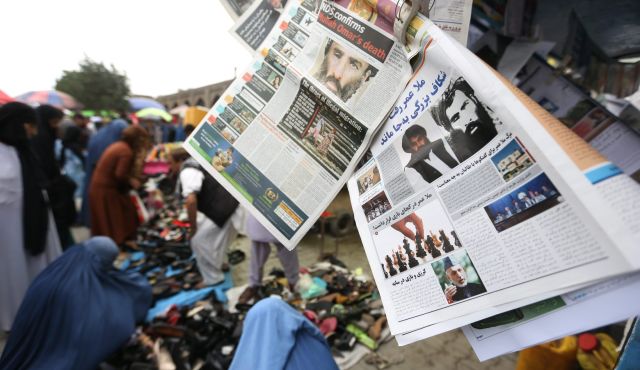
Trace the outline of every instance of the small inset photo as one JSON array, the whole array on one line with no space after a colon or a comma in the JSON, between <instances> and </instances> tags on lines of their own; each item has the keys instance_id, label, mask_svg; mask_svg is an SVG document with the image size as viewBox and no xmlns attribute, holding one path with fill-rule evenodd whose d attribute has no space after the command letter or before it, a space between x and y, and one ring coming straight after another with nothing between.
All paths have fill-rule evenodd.
<instances>
[{"instance_id":1,"label":"small inset photo","mask_svg":"<svg viewBox=\"0 0 640 370\"><path fill-rule=\"evenodd\" d=\"M542 173L530 181L490 204L484 207L485 212L487 213L497 231L501 232L509 228L527 220L561 203L564 199L559 192L546 175Z\"/></svg>"},{"instance_id":2,"label":"small inset photo","mask_svg":"<svg viewBox=\"0 0 640 370\"><path fill-rule=\"evenodd\" d=\"M390 203L384 191L377 195L367 202L362 205L364 212L368 222L372 221L376 218L380 216L392 208Z\"/></svg>"},{"instance_id":3,"label":"small inset photo","mask_svg":"<svg viewBox=\"0 0 640 370\"><path fill-rule=\"evenodd\" d=\"M212 157L211 164L218 172L222 172L226 169L233 164L234 160L234 150L231 146L225 149L218 148Z\"/></svg>"},{"instance_id":4,"label":"small inset photo","mask_svg":"<svg viewBox=\"0 0 640 370\"><path fill-rule=\"evenodd\" d=\"M229 143L233 144L238 138L239 137L238 134L237 134L228 128L226 126L220 133Z\"/></svg>"},{"instance_id":5,"label":"small inset photo","mask_svg":"<svg viewBox=\"0 0 640 370\"><path fill-rule=\"evenodd\" d=\"M359 193L361 195L371 188L378 184L382 180L377 166L373 165L372 167L368 169L365 173L360 176L357 181Z\"/></svg>"},{"instance_id":6,"label":"small inset photo","mask_svg":"<svg viewBox=\"0 0 640 370\"><path fill-rule=\"evenodd\" d=\"M274 71L270 73L271 74L267 77L267 81L274 89L278 90L282 82L283 77L278 74Z\"/></svg>"},{"instance_id":7,"label":"small inset photo","mask_svg":"<svg viewBox=\"0 0 640 370\"><path fill-rule=\"evenodd\" d=\"M432 267L438 279L446 299L449 304L462 301L481 294L486 293L486 289L466 251L462 250L452 254L431 264Z\"/></svg>"},{"instance_id":8,"label":"small inset photo","mask_svg":"<svg viewBox=\"0 0 640 370\"><path fill-rule=\"evenodd\" d=\"M500 173L505 181L507 182L521 173L533 165L534 161L530 155L519 142L517 139L514 139L501 150L494 155L491 159L493 163Z\"/></svg>"}]
</instances>

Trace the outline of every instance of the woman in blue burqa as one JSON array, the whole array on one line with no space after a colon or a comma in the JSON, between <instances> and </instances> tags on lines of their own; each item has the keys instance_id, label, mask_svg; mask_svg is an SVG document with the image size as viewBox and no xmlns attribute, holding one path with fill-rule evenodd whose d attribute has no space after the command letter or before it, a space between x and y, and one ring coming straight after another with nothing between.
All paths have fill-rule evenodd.
<instances>
[{"instance_id":1,"label":"woman in blue burqa","mask_svg":"<svg viewBox=\"0 0 640 370\"><path fill-rule=\"evenodd\" d=\"M90 227L90 216L88 194L89 185L91 184L92 174L101 156L108 146L120 140L122 132L128 126L127 122L122 119L116 119L107 125L99 129L98 131L89 141L85 163L85 173L82 197L82 203L80 217L80 222L85 226Z\"/></svg>"},{"instance_id":2,"label":"woman in blue burqa","mask_svg":"<svg viewBox=\"0 0 640 370\"><path fill-rule=\"evenodd\" d=\"M110 355L123 346L134 332L136 323L142 321L151 303L151 287L141 274L124 272L114 269L113 263L118 254L118 248L112 240L106 237L95 237L71 248L45 269L31 284L18 313L0 361L0 369L18 370L23 369L94 369Z\"/></svg>"}]
</instances>

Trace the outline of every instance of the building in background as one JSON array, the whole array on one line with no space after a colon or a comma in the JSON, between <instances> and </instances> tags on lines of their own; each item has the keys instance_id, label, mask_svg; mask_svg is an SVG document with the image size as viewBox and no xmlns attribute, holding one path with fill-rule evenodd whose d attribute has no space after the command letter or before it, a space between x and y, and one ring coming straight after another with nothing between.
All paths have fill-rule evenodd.
<instances>
[{"instance_id":1,"label":"building in background","mask_svg":"<svg viewBox=\"0 0 640 370\"><path fill-rule=\"evenodd\" d=\"M180 90L176 93L157 97L156 100L165 106L167 110L183 105L192 106L203 106L208 108L212 107L231 83L234 80L228 80L196 88L184 90Z\"/></svg>"}]
</instances>

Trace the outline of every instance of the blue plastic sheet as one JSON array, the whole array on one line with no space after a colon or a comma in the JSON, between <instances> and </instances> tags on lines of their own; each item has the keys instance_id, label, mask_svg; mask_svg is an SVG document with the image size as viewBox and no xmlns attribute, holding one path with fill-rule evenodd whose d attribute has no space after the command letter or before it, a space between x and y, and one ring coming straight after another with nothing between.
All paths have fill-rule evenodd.
<instances>
[{"instance_id":1,"label":"blue plastic sheet","mask_svg":"<svg viewBox=\"0 0 640 370\"><path fill-rule=\"evenodd\" d=\"M164 312L173 305L175 305L179 307L192 305L196 302L204 299L213 291L215 294L218 301L223 302L227 302L226 291L233 287L233 281L230 272L226 272L224 281L218 284L201 289L181 292L173 296L157 301L155 306L149 310L146 317L146 321L148 322L152 321L154 317Z\"/></svg>"}]
</instances>

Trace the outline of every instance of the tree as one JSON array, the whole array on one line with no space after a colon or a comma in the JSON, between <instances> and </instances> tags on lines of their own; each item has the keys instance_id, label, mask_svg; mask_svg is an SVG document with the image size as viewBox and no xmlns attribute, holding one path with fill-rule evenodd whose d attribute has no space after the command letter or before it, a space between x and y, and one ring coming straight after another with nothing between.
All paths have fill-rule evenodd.
<instances>
[{"instance_id":1,"label":"tree","mask_svg":"<svg viewBox=\"0 0 640 370\"><path fill-rule=\"evenodd\" d=\"M130 92L127 75L119 72L112 64L108 69L103 63L98 63L86 57L79 64L79 70L75 71L63 71L62 77L56 81L55 89L70 94L80 101L86 109L90 109L94 110L101 109L120 111L127 111L130 105L126 99Z\"/></svg>"}]
</instances>

